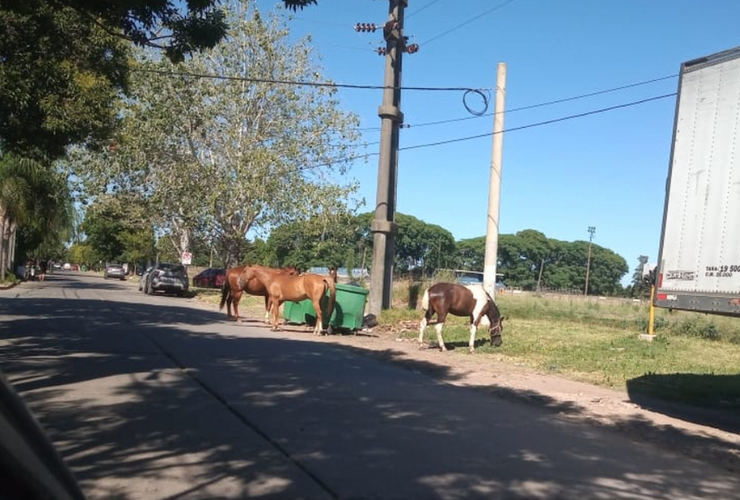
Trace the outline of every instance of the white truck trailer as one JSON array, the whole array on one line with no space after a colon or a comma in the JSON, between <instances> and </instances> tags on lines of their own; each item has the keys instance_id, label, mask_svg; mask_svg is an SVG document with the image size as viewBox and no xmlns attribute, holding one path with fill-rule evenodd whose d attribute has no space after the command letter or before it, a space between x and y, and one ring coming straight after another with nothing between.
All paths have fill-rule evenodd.
<instances>
[{"instance_id":1,"label":"white truck trailer","mask_svg":"<svg viewBox=\"0 0 740 500\"><path fill-rule=\"evenodd\" d=\"M740 314L740 47L686 62L681 65L673 135L656 280L655 306L660 307L736 316Z\"/></svg>"}]
</instances>

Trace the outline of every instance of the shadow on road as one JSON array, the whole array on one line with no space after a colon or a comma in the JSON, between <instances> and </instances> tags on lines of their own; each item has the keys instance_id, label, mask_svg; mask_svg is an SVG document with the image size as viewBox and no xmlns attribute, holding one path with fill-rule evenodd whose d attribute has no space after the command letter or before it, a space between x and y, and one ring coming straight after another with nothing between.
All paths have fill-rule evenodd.
<instances>
[{"instance_id":1,"label":"shadow on road","mask_svg":"<svg viewBox=\"0 0 740 500\"><path fill-rule=\"evenodd\" d=\"M244 337L220 313L180 306L175 298L168 307L138 303L30 298L14 303L0 300L0 312L10 314L0 324L0 356L4 372L31 407L84 485L114 478L145 478L157 482L172 481L167 472L174 464L193 466L188 480L196 485L179 496L205 497L213 483L237 477L243 496L293 497L288 470L299 464L330 499L358 494L352 482L369 477L379 491L393 484L398 497L451 498L619 498L628 491L640 491L649 498L675 498L675 492L738 499L740 484L707 477L699 481L688 463L684 470L671 470L652 465L652 458L619 460L614 441L558 416L582 416L583 407L561 403L540 394L497 386L486 389L450 386L456 376L447 367L408 358L398 350L374 351L298 338ZM738 450L717 439L658 426L649 421L631 418L615 423L613 430L629 429L635 438L659 443L681 437L691 450L712 450L720 465L736 471ZM250 451L244 433L258 433L274 452ZM111 486L106 498L125 500L137 498L122 487ZM525 449L519 437L524 433L535 437ZM271 477L284 479L264 485L265 468ZM33 318L22 317L21 311L33 312ZM456 462L445 457L468 457ZM85 287L109 285L102 281ZM323 425L330 415L332 426Z\"/></svg>"},{"instance_id":2,"label":"shadow on road","mask_svg":"<svg viewBox=\"0 0 740 500\"><path fill-rule=\"evenodd\" d=\"M648 374L627 381L627 390L631 401L646 409L699 424L715 427L729 432L740 433L740 375L691 374L681 373L672 374ZM690 392L692 400L703 401L702 407L691 406L671 401L671 396Z\"/></svg>"}]
</instances>

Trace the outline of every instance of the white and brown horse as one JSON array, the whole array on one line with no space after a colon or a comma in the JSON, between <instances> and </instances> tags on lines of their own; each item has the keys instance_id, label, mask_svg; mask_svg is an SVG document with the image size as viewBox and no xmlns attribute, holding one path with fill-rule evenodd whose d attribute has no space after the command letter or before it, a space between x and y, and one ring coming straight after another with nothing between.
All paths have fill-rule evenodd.
<instances>
[{"instance_id":1,"label":"white and brown horse","mask_svg":"<svg viewBox=\"0 0 740 500\"><path fill-rule=\"evenodd\" d=\"M436 312L437 316L436 329L439 348L443 351L447 350L442 338L442 329L448 314L470 317L470 336L469 345L470 353L474 352L474 344L477 327L481 325L489 327L491 346L500 346L502 342L501 335L503 328L503 318L493 299L482 287L477 285L465 286L453 283L442 282L433 285L426 290L422 299L422 308L426 312L420 323L419 344L421 348L423 344L423 338L425 329L429 321Z\"/></svg>"}]
</instances>

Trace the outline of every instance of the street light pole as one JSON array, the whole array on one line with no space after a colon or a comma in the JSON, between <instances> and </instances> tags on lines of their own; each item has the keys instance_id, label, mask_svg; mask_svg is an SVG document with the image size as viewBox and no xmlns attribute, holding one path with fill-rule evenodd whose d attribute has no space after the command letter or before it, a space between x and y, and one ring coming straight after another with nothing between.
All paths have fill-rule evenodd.
<instances>
[{"instance_id":1,"label":"street light pole","mask_svg":"<svg viewBox=\"0 0 740 500\"><path fill-rule=\"evenodd\" d=\"M584 294L585 297L588 293L588 288L590 271L591 249L593 236L596 230L596 226L588 226L588 232L590 233L588 251L586 275Z\"/></svg>"}]
</instances>

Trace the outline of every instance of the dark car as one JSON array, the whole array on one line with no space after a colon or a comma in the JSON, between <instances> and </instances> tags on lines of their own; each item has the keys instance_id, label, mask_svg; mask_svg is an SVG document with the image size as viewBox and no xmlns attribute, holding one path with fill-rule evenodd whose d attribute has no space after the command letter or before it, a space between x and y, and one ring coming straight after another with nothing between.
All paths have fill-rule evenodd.
<instances>
[{"instance_id":1,"label":"dark car","mask_svg":"<svg viewBox=\"0 0 740 500\"><path fill-rule=\"evenodd\" d=\"M219 268L208 268L203 271L192 278L193 286L205 288L221 288L225 280L225 276L226 272L225 269Z\"/></svg>"},{"instance_id":2,"label":"dark car","mask_svg":"<svg viewBox=\"0 0 740 500\"><path fill-rule=\"evenodd\" d=\"M168 263L159 263L145 270L140 279L139 290L151 295L158 290L166 293L175 293L179 296L183 296L189 289L189 280L186 269L182 264Z\"/></svg>"},{"instance_id":3,"label":"dark car","mask_svg":"<svg viewBox=\"0 0 740 500\"><path fill-rule=\"evenodd\" d=\"M104 271L104 279L112 278L116 278L122 280L126 280L126 272L122 265L118 264L109 264Z\"/></svg>"}]
</instances>

